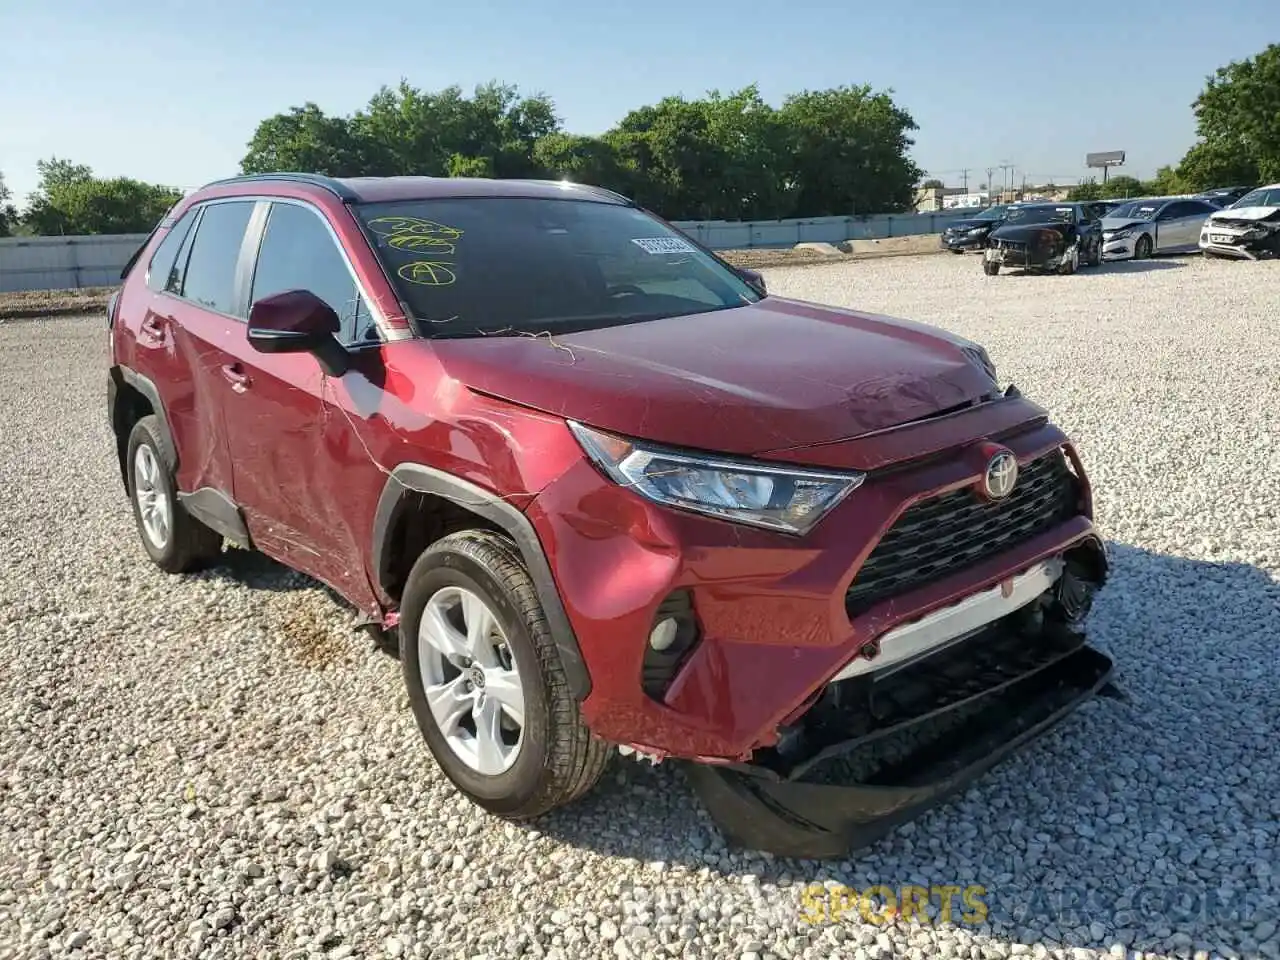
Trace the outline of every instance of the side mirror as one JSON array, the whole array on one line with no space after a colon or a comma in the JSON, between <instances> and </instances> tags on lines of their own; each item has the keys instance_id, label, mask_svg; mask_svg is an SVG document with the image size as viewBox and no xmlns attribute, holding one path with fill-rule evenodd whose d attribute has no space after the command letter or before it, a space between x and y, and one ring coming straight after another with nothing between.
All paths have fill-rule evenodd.
<instances>
[{"instance_id":1,"label":"side mirror","mask_svg":"<svg viewBox=\"0 0 1280 960\"><path fill-rule=\"evenodd\" d=\"M767 294L766 284L762 275L757 271L745 268L737 268L737 271L742 278L759 293L763 296Z\"/></svg>"},{"instance_id":2,"label":"side mirror","mask_svg":"<svg viewBox=\"0 0 1280 960\"><path fill-rule=\"evenodd\" d=\"M341 376L349 367L349 356L335 336L341 329L340 319L330 306L310 291L292 290L269 296L255 302L251 307L249 317L248 341L258 351L264 353L283 353L306 352L314 354L328 376Z\"/></svg>"}]
</instances>

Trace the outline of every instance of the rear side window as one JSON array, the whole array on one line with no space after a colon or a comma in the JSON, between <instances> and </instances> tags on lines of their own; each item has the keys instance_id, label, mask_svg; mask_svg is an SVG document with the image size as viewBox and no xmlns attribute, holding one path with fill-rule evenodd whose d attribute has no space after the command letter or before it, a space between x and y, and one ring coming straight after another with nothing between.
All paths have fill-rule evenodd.
<instances>
[{"instance_id":1,"label":"rear side window","mask_svg":"<svg viewBox=\"0 0 1280 960\"><path fill-rule=\"evenodd\" d=\"M294 290L308 290L329 305L342 322L341 339L346 342L376 338L370 312L360 296L346 260L319 214L303 206L280 202L272 203L260 248L253 280L251 302L279 293Z\"/></svg>"},{"instance_id":2,"label":"rear side window","mask_svg":"<svg viewBox=\"0 0 1280 960\"><path fill-rule=\"evenodd\" d=\"M175 270L176 265L180 262L178 256L193 222L196 218L198 210L191 210L169 231L159 245L149 264L147 280L147 284L150 289L157 292L168 289L180 288L180 270Z\"/></svg>"},{"instance_id":3,"label":"rear side window","mask_svg":"<svg viewBox=\"0 0 1280 960\"><path fill-rule=\"evenodd\" d=\"M182 295L197 304L225 314L237 315L239 305L236 301L236 268L246 228L255 205L252 200L211 204L206 206L196 231L182 284Z\"/></svg>"}]
</instances>

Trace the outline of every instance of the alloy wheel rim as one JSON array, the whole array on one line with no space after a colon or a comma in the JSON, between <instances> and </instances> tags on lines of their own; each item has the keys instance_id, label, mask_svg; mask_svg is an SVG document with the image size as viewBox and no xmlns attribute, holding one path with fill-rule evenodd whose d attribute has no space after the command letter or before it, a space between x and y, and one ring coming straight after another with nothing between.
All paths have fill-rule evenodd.
<instances>
[{"instance_id":1,"label":"alloy wheel rim","mask_svg":"<svg viewBox=\"0 0 1280 960\"><path fill-rule=\"evenodd\" d=\"M513 652L497 616L484 600L466 588L450 586L436 591L427 602L418 629L419 673L429 709L450 750L472 770L486 776L497 776L512 768L523 744L525 701L523 686Z\"/></svg>"},{"instance_id":2,"label":"alloy wheel rim","mask_svg":"<svg viewBox=\"0 0 1280 960\"><path fill-rule=\"evenodd\" d=\"M160 465L151 447L144 443L137 448L134 460L134 491L145 536L156 549L163 549L168 543L172 522L172 509L167 492L163 484Z\"/></svg>"}]
</instances>

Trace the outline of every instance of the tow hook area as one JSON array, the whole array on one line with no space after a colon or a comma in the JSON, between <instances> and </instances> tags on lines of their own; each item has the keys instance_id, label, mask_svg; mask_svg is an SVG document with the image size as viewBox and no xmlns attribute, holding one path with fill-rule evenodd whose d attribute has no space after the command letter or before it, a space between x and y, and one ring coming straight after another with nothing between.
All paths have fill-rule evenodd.
<instances>
[{"instance_id":1,"label":"tow hook area","mask_svg":"<svg viewBox=\"0 0 1280 960\"><path fill-rule=\"evenodd\" d=\"M740 846L798 858L843 858L934 806L1043 733L1094 695L1121 696L1111 683L1113 661L1085 643L1084 635L1054 617L1030 623L1024 618L1002 620L962 643L881 679L865 676L834 684L803 720L803 729L783 738L777 747L757 752L751 763L728 766L687 764L686 771L693 786L728 840Z\"/></svg>"}]
</instances>

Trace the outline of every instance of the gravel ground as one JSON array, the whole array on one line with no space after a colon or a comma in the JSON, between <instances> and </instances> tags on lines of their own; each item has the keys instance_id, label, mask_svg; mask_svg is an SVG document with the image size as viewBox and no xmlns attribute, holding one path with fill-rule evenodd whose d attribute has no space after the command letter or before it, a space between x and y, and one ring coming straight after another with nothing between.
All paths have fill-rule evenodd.
<instances>
[{"instance_id":1,"label":"gravel ground","mask_svg":"<svg viewBox=\"0 0 1280 960\"><path fill-rule=\"evenodd\" d=\"M244 552L199 577L167 578L145 562L119 482L103 412L105 336L97 317L0 326L0 528L0 957L558 957L581 956L817 957L1192 956L1279 956L1280 686L1280 427L1280 265L1163 260L1057 277L982 276L975 259L937 256L767 271L773 291L935 322L985 342L1005 375L1046 406L1077 439L1096 486L1100 524L1113 543L1114 575L1091 621L1095 642L1115 655L1130 702L1096 701L952 802L850 861L816 864L728 852L676 770L617 760L596 795L530 829L487 818L448 788L414 729L394 663L350 631L350 613L314 584ZM981 887L982 922L960 904L948 919L822 922L810 884Z\"/></svg>"}]
</instances>

